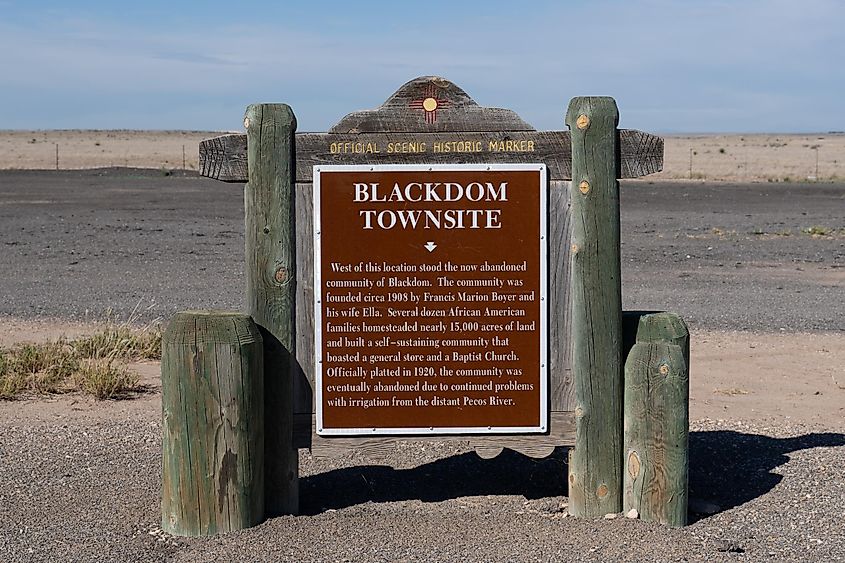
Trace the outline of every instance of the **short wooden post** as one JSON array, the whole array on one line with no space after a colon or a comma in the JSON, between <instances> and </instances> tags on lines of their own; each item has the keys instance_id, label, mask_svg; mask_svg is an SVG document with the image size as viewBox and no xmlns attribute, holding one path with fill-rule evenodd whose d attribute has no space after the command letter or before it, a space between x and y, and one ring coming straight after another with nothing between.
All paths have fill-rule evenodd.
<instances>
[{"instance_id":1,"label":"short wooden post","mask_svg":"<svg viewBox=\"0 0 845 563\"><path fill-rule=\"evenodd\" d=\"M615 101L608 97L576 97L570 103L565 120L571 131L572 154L571 217L572 224L571 267L572 363L576 394L576 448L570 451L569 476L570 511L574 516L594 518L621 511L622 407L620 218L619 211L619 156L617 135L618 113Z\"/></svg>"},{"instance_id":2,"label":"short wooden post","mask_svg":"<svg viewBox=\"0 0 845 563\"><path fill-rule=\"evenodd\" d=\"M296 514L298 510L298 452L293 443L293 380L295 356L295 299L296 279L294 189L294 139L296 120L291 108L284 104L258 104L247 107L244 123L247 131L248 157L248 183L245 188L245 260L247 309L262 331L265 351L266 508L269 514Z\"/></svg>"},{"instance_id":3,"label":"short wooden post","mask_svg":"<svg viewBox=\"0 0 845 563\"><path fill-rule=\"evenodd\" d=\"M163 422L162 497L162 528L168 533L184 536L204 536L246 528L260 523L264 517L263 347L261 335L250 317L240 313L195 311L178 313L167 328L162 340L162 418Z\"/></svg>"},{"instance_id":4,"label":"short wooden post","mask_svg":"<svg viewBox=\"0 0 845 563\"><path fill-rule=\"evenodd\" d=\"M635 342L625 364L624 434L625 468L624 472L624 511L636 510L642 520L662 522L671 526L684 526L687 522L689 452L688 445L689 419L689 335L686 325L680 317L671 313L657 313L641 316Z\"/></svg>"}]
</instances>

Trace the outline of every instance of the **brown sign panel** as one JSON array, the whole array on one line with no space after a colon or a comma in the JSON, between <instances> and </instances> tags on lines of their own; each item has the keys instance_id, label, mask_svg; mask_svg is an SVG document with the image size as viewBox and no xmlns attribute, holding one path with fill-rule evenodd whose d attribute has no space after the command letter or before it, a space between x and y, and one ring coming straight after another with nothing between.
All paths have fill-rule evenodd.
<instances>
[{"instance_id":1,"label":"brown sign panel","mask_svg":"<svg viewBox=\"0 0 845 563\"><path fill-rule=\"evenodd\" d=\"M546 167L541 164L512 164L504 165L450 165L314 166L316 381L317 428L319 435L523 433L547 431Z\"/></svg>"}]
</instances>

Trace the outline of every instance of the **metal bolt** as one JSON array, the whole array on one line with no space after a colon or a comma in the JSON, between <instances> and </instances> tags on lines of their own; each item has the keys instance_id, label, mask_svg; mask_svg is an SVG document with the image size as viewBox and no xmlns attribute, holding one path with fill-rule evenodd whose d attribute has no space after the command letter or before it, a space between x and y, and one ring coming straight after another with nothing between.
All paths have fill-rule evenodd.
<instances>
[{"instance_id":1,"label":"metal bolt","mask_svg":"<svg viewBox=\"0 0 845 563\"><path fill-rule=\"evenodd\" d=\"M581 114L577 119L576 124L579 129L583 130L589 128L590 120L588 116Z\"/></svg>"},{"instance_id":2,"label":"metal bolt","mask_svg":"<svg viewBox=\"0 0 845 563\"><path fill-rule=\"evenodd\" d=\"M585 180L579 184L579 189L582 194L586 195L590 190L590 183Z\"/></svg>"}]
</instances>

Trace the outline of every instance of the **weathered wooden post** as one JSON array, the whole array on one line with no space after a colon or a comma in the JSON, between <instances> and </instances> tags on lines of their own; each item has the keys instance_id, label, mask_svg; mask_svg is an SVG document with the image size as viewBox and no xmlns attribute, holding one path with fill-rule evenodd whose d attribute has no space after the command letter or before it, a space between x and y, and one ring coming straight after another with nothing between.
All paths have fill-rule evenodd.
<instances>
[{"instance_id":1,"label":"weathered wooden post","mask_svg":"<svg viewBox=\"0 0 845 563\"><path fill-rule=\"evenodd\" d=\"M162 411L163 427L162 500L162 528L168 533L185 536L202 536L242 529L260 523L264 516L263 346L261 335L249 316L238 313L196 311L177 313L162 338Z\"/></svg>"},{"instance_id":2,"label":"weathered wooden post","mask_svg":"<svg viewBox=\"0 0 845 563\"><path fill-rule=\"evenodd\" d=\"M641 316L635 342L625 364L624 435L625 466L624 475L624 511L636 510L642 520L662 522L671 526L684 526L687 522L689 450L688 445L689 415L689 333L682 319L673 313L657 313Z\"/></svg>"},{"instance_id":3,"label":"weathered wooden post","mask_svg":"<svg viewBox=\"0 0 845 563\"><path fill-rule=\"evenodd\" d=\"M248 182L245 188L245 269L247 281L247 310L263 332L265 355L265 418L266 507L269 514L296 514L298 510L298 453L293 443L293 363L295 359L295 296L296 282L294 181L295 155L294 138L296 122L292 109L284 104L254 104L247 108L244 123L247 133L248 161Z\"/></svg>"},{"instance_id":4,"label":"weathered wooden post","mask_svg":"<svg viewBox=\"0 0 845 563\"><path fill-rule=\"evenodd\" d=\"M619 158L617 130L618 112L615 101L608 97L576 97L570 103L565 121L571 131L572 157L571 219L572 223L571 259L572 368L574 373L576 396L576 448L570 451L569 474L570 512L575 516L593 518L621 511L622 407L621 268L620 259Z\"/></svg>"}]
</instances>

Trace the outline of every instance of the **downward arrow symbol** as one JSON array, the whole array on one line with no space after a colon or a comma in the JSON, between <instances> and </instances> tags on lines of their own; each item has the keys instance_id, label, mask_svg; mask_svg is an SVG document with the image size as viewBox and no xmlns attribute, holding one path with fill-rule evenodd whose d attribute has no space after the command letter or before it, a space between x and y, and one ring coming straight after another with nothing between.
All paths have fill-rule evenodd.
<instances>
[{"instance_id":1,"label":"downward arrow symbol","mask_svg":"<svg viewBox=\"0 0 845 563\"><path fill-rule=\"evenodd\" d=\"M430 252L431 252L435 250L437 246L433 241L429 241L423 246Z\"/></svg>"}]
</instances>

